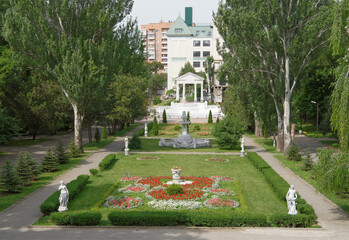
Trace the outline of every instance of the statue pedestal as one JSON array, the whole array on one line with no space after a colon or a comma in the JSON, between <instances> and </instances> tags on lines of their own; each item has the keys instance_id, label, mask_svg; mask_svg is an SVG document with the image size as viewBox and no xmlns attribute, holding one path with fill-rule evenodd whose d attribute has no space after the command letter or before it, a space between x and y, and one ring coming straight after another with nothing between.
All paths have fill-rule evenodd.
<instances>
[{"instance_id":1,"label":"statue pedestal","mask_svg":"<svg viewBox=\"0 0 349 240\"><path fill-rule=\"evenodd\" d=\"M125 150L125 155L129 155L129 149L127 147Z\"/></svg>"},{"instance_id":2,"label":"statue pedestal","mask_svg":"<svg viewBox=\"0 0 349 240\"><path fill-rule=\"evenodd\" d=\"M68 210L68 208L66 207L61 207L61 205L58 209L59 212L63 212Z\"/></svg>"}]
</instances>

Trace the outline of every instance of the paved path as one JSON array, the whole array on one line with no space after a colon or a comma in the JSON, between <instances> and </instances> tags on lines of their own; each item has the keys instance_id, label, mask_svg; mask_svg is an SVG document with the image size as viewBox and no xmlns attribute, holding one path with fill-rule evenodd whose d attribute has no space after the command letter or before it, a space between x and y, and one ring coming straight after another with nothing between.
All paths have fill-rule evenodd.
<instances>
[{"instance_id":1,"label":"paved path","mask_svg":"<svg viewBox=\"0 0 349 240\"><path fill-rule=\"evenodd\" d=\"M295 185L296 190L313 206L319 218L319 222L325 228L321 229L294 229L272 228L238 228L234 229L226 228L209 228L153 227L114 227L106 228L102 227L90 228L85 228L43 227L41 228L29 226L33 223L41 216L39 209L40 204L58 188L60 179L68 182L74 179L81 174L88 174L89 168L96 168L99 162L107 155L112 152L121 151L123 144L123 138L117 138L116 140L88 158L80 165L68 172L62 175L57 179L51 183L35 192L31 195L11 208L0 214L0 239L93 239L173 239L240 239L344 239L349 240L349 220L348 215L328 200L309 185L294 174L288 169L281 165L279 161L274 158L272 154L266 152L250 138L246 138L246 148L250 151L255 151L261 156L288 182Z\"/></svg>"}]
</instances>

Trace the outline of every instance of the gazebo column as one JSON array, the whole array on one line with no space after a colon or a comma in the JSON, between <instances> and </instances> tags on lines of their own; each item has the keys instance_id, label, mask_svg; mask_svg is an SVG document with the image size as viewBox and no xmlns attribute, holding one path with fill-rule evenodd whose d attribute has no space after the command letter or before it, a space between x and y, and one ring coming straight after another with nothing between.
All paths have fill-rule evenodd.
<instances>
[{"instance_id":1,"label":"gazebo column","mask_svg":"<svg viewBox=\"0 0 349 240\"><path fill-rule=\"evenodd\" d=\"M203 83L201 83L201 93L200 102L203 102Z\"/></svg>"},{"instance_id":2,"label":"gazebo column","mask_svg":"<svg viewBox=\"0 0 349 240\"><path fill-rule=\"evenodd\" d=\"M176 99L178 102L179 98L179 91L180 91L179 87L179 83L177 83L176 86Z\"/></svg>"},{"instance_id":3,"label":"gazebo column","mask_svg":"<svg viewBox=\"0 0 349 240\"><path fill-rule=\"evenodd\" d=\"M187 102L186 101L185 92L185 83L183 83L183 103Z\"/></svg>"},{"instance_id":4,"label":"gazebo column","mask_svg":"<svg viewBox=\"0 0 349 240\"><path fill-rule=\"evenodd\" d=\"M197 85L195 82L194 87L194 102L197 102Z\"/></svg>"}]
</instances>

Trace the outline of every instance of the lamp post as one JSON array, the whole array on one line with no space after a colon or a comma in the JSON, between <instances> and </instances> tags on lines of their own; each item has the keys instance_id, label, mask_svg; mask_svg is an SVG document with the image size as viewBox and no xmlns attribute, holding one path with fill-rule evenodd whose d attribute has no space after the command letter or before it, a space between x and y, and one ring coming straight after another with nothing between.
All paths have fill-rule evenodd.
<instances>
[{"instance_id":1,"label":"lamp post","mask_svg":"<svg viewBox=\"0 0 349 240\"><path fill-rule=\"evenodd\" d=\"M316 119L317 133L317 138L318 136L318 114L319 110L318 103L315 101L311 101L311 103L316 104L317 110Z\"/></svg>"}]
</instances>

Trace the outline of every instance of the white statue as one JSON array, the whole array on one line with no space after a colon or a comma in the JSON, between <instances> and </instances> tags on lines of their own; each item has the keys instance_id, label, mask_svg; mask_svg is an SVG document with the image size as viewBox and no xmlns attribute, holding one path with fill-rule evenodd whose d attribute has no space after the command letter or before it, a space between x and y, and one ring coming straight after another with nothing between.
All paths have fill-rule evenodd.
<instances>
[{"instance_id":1,"label":"white statue","mask_svg":"<svg viewBox=\"0 0 349 240\"><path fill-rule=\"evenodd\" d=\"M148 131L147 123L145 123L145 137L147 137Z\"/></svg>"},{"instance_id":2,"label":"white statue","mask_svg":"<svg viewBox=\"0 0 349 240\"><path fill-rule=\"evenodd\" d=\"M241 152L240 156L243 157L245 156L245 152L244 147L245 140L244 137L242 137L241 142Z\"/></svg>"},{"instance_id":3,"label":"white statue","mask_svg":"<svg viewBox=\"0 0 349 240\"><path fill-rule=\"evenodd\" d=\"M60 195L59 199L60 205L58 209L59 212L67 211L68 210L67 206L69 198L69 192L66 186L62 180L58 189L59 191L60 189Z\"/></svg>"},{"instance_id":4,"label":"white statue","mask_svg":"<svg viewBox=\"0 0 349 240\"><path fill-rule=\"evenodd\" d=\"M125 144L125 155L129 155L128 141L129 141L127 136L124 140Z\"/></svg>"},{"instance_id":5,"label":"white statue","mask_svg":"<svg viewBox=\"0 0 349 240\"><path fill-rule=\"evenodd\" d=\"M289 210L288 214L293 215L297 215L296 204L297 194L296 190L295 190L293 185L291 185L288 191L286 196L287 204Z\"/></svg>"}]
</instances>

